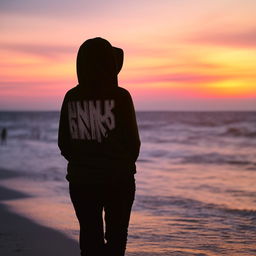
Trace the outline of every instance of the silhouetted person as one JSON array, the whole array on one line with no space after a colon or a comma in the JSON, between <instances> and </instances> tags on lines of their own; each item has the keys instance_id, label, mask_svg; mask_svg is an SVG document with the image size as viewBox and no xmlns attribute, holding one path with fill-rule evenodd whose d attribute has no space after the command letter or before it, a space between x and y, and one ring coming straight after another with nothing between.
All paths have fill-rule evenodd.
<instances>
[{"instance_id":1,"label":"silhouetted person","mask_svg":"<svg viewBox=\"0 0 256 256\"><path fill-rule=\"evenodd\" d=\"M7 143L7 129L5 128L3 128L1 132L1 143L2 145L6 145Z\"/></svg>"},{"instance_id":2,"label":"silhouetted person","mask_svg":"<svg viewBox=\"0 0 256 256\"><path fill-rule=\"evenodd\" d=\"M107 40L100 38L94 38L84 42L79 49L77 57L77 74L79 84L66 93L61 110L58 143L61 153L68 161L67 174L66 178L69 182L70 195L80 226L80 247L82 256L123 256L125 252L131 208L134 200L135 188L134 175L136 171L135 163L139 154L140 142L132 99L128 91L118 86L117 75L121 69L123 62L123 50L112 46ZM104 209L105 216L103 221L102 214ZM105 234L103 232L105 223Z\"/></svg>"}]
</instances>

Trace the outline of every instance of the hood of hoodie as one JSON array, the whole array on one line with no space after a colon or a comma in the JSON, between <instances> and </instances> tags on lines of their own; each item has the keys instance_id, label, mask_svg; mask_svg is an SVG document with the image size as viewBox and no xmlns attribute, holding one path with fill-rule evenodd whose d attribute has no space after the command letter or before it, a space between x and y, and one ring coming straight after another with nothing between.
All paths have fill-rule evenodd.
<instances>
[{"instance_id":1,"label":"hood of hoodie","mask_svg":"<svg viewBox=\"0 0 256 256\"><path fill-rule=\"evenodd\" d=\"M118 86L118 81L117 76L122 67L123 63L123 50L119 48L114 47L106 40L102 38L98 37L85 41L80 47L77 56L77 60L76 67L79 86L85 88L89 89L104 88L108 87L109 88Z\"/></svg>"}]
</instances>

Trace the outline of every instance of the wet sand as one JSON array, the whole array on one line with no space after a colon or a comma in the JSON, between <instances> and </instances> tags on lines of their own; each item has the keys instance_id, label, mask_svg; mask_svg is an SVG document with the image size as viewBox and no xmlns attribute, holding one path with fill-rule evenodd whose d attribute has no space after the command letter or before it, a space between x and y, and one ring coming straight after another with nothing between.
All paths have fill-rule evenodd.
<instances>
[{"instance_id":1,"label":"wet sand","mask_svg":"<svg viewBox=\"0 0 256 256\"><path fill-rule=\"evenodd\" d=\"M0 186L0 255L9 256L13 256L17 255L24 256L53 256L57 255L66 256L71 256L79 255L79 250L77 242L67 237L63 234L55 230L40 225L25 217L21 216L14 212L11 212L4 203L5 200L10 200L26 198L28 195ZM16 177L18 174L0 169L0 179L6 179Z\"/></svg>"}]
</instances>

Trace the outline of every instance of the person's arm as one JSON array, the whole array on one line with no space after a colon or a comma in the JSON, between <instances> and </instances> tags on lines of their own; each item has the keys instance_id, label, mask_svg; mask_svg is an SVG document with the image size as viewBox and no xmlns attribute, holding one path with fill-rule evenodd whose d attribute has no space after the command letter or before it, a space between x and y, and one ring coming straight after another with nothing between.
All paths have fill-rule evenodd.
<instances>
[{"instance_id":1,"label":"person's arm","mask_svg":"<svg viewBox=\"0 0 256 256\"><path fill-rule=\"evenodd\" d=\"M63 101L61 109L59 125L58 136L58 145L62 155L69 161L70 159L70 133L69 129L68 112L66 96L65 97Z\"/></svg>"},{"instance_id":2,"label":"person's arm","mask_svg":"<svg viewBox=\"0 0 256 256\"><path fill-rule=\"evenodd\" d=\"M136 116L133 102L131 96L128 91L126 91L125 100L124 98L123 104L124 114L123 118L124 122L125 138L128 149L131 155L134 162L136 161L139 155L140 147L141 144L138 129L136 118Z\"/></svg>"}]
</instances>

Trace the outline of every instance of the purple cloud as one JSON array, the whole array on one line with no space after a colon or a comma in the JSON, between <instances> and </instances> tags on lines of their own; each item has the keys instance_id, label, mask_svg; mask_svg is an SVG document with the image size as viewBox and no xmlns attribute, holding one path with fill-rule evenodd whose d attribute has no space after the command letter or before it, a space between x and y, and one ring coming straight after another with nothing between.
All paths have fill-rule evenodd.
<instances>
[{"instance_id":1,"label":"purple cloud","mask_svg":"<svg viewBox=\"0 0 256 256\"><path fill-rule=\"evenodd\" d=\"M63 54L71 54L77 51L77 47L73 46L53 45L45 45L29 44L25 44L9 43L11 44L4 43L0 43L0 49L18 52L35 55L47 58L56 58Z\"/></svg>"}]
</instances>

